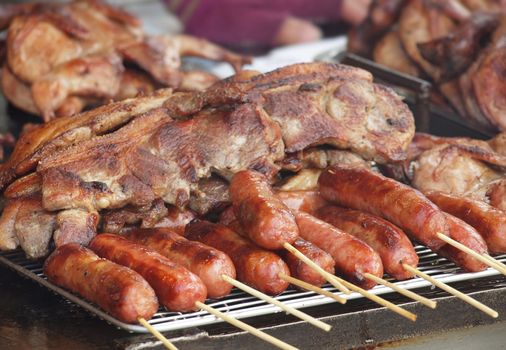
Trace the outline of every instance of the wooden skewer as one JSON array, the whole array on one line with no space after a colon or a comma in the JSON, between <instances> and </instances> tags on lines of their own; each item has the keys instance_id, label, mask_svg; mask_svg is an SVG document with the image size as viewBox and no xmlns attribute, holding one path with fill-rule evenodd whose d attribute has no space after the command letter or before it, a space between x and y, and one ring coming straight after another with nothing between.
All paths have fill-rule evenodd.
<instances>
[{"instance_id":1,"label":"wooden skewer","mask_svg":"<svg viewBox=\"0 0 506 350\"><path fill-rule=\"evenodd\" d=\"M390 302L359 287L351 283L344 280L340 279L341 284L342 283L351 290L356 292L369 299L410 320L412 321L416 321L417 316L414 314Z\"/></svg>"},{"instance_id":2,"label":"wooden skewer","mask_svg":"<svg viewBox=\"0 0 506 350\"><path fill-rule=\"evenodd\" d=\"M204 310L213 315L217 317L222 319L227 322L264 340L282 349L287 350L297 350L299 349L278 339L245 323L227 315L201 302L197 301L196 304L200 309Z\"/></svg>"},{"instance_id":3,"label":"wooden skewer","mask_svg":"<svg viewBox=\"0 0 506 350\"><path fill-rule=\"evenodd\" d=\"M365 277L379 284L386 286L407 297L417 301L430 308L435 309L437 304L438 303L425 297L419 295L409 290L407 290L395 284L378 277L369 273L364 273L364 277Z\"/></svg>"},{"instance_id":4,"label":"wooden skewer","mask_svg":"<svg viewBox=\"0 0 506 350\"><path fill-rule=\"evenodd\" d=\"M303 281L287 275L283 273L279 273L279 278L306 290L312 291L317 293L331 298L341 303L341 304L345 304L347 301L347 299L338 296L333 293L330 292Z\"/></svg>"},{"instance_id":5,"label":"wooden skewer","mask_svg":"<svg viewBox=\"0 0 506 350\"><path fill-rule=\"evenodd\" d=\"M303 254L297 249L292 245L287 242L283 243L283 247L293 254L299 259L301 260L322 276L326 280L330 283L336 288L340 291L346 294L351 294L350 290L345 286L333 275L323 269Z\"/></svg>"},{"instance_id":6,"label":"wooden skewer","mask_svg":"<svg viewBox=\"0 0 506 350\"><path fill-rule=\"evenodd\" d=\"M413 267L403 263L403 268L412 273L428 281L434 285L442 289L466 302L489 315L494 318L498 318L498 313L494 310L483 304L471 297L453 288L442 282L437 280Z\"/></svg>"},{"instance_id":7,"label":"wooden skewer","mask_svg":"<svg viewBox=\"0 0 506 350\"><path fill-rule=\"evenodd\" d=\"M503 263L494 258L488 254L483 254L482 256L484 257L493 263L494 263L503 268L506 270L506 265Z\"/></svg>"},{"instance_id":8,"label":"wooden skewer","mask_svg":"<svg viewBox=\"0 0 506 350\"><path fill-rule=\"evenodd\" d=\"M331 328L331 326L323 322L318 320L311 316L301 311L287 305L265 294L242 283L226 275L222 274L221 276L223 280L244 291L245 292L265 301L277 306L286 312L291 314L315 326L328 332Z\"/></svg>"},{"instance_id":9,"label":"wooden skewer","mask_svg":"<svg viewBox=\"0 0 506 350\"><path fill-rule=\"evenodd\" d=\"M485 257L466 246L441 233L437 233L437 237L456 248L470 255L474 258L506 275L506 268L501 267L496 260L491 257L487 255L489 258Z\"/></svg>"},{"instance_id":10,"label":"wooden skewer","mask_svg":"<svg viewBox=\"0 0 506 350\"><path fill-rule=\"evenodd\" d=\"M350 290L357 292L367 298L378 303L403 316L413 321L416 321L416 315L408 311L403 309L392 303L382 298L368 292L363 289L348 282L336 276L329 273L313 262L289 243L284 243L283 247L293 254L301 260L310 266L316 271L320 273L327 281L346 294L350 294Z\"/></svg>"},{"instance_id":11,"label":"wooden skewer","mask_svg":"<svg viewBox=\"0 0 506 350\"><path fill-rule=\"evenodd\" d=\"M172 350L178 350L178 348L174 345L162 334L153 327L143 318L139 318L138 321L141 325L145 327L150 333L163 343L163 344L167 349Z\"/></svg>"}]
</instances>

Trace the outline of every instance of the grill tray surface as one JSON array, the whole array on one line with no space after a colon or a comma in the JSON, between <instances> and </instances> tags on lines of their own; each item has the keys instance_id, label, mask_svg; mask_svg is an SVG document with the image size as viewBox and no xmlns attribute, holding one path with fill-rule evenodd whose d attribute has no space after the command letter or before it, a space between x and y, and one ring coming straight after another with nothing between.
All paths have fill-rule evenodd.
<instances>
[{"instance_id":1,"label":"grill tray surface","mask_svg":"<svg viewBox=\"0 0 506 350\"><path fill-rule=\"evenodd\" d=\"M113 325L130 332L143 333L148 332L143 326L124 323L105 313L100 308L78 296L59 287L48 281L42 270L42 262L25 259L23 251L17 250L10 252L0 252L0 262L22 275L38 283ZM445 283L473 280L478 278L499 275L497 271L490 268L484 271L475 273L468 273L459 268L449 261L438 256L430 250L422 246L415 247L420 260L418 268L427 274ZM279 308L249 295L237 289L233 289L231 294L219 300L208 299L205 303L223 312L238 319L283 312ZM160 308L153 318L148 321L157 331L168 331L217 323L223 321L204 311L184 313L169 312ZM311 292L290 289L274 298L292 307L301 308L323 305L336 302L334 300ZM395 281L387 277L387 280L391 281L405 289L414 289L432 285L428 282L419 278L403 281ZM322 288L348 299L348 303L353 303L353 299L364 298L357 292L347 296L328 284ZM377 286L369 291L377 295L395 292L385 286ZM502 262L506 262L506 254L495 257Z\"/></svg>"}]
</instances>

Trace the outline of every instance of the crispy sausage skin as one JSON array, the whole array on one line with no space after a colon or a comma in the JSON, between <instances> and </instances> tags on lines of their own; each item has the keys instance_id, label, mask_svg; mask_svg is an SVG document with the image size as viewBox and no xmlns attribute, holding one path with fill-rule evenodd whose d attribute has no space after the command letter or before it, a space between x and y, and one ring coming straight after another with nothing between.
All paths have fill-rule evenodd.
<instances>
[{"instance_id":1,"label":"crispy sausage skin","mask_svg":"<svg viewBox=\"0 0 506 350\"><path fill-rule=\"evenodd\" d=\"M155 291L161 304L171 311L185 312L197 309L195 303L198 301L204 302L207 295L206 287L200 278L186 269L154 251L118 235L105 233L97 236L92 240L89 247L98 255L105 258L132 269L145 278Z\"/></svg>"},{"instance_id":2,"label":"crispy sausage skin","mask_svg":"<svg viewBox=\"0 0 506 350\"><path fill-rule=\"evenodd\" d=\"M283 273L290 275L289 269L285 262L277 255L274 253L255 246L252 242L236 233L223 225L204 221L197 221L187 225L185 234L188 239L198 241L222 251L227 252L236 267L237 277L240 281L245 283L265 293L273 295L281 293L288 287L288 283L278 277L279 273Z\"/></svg>"},{"instance_id":3,"label":"crispy sausage skin","mask_svg":"<svg viewBox=\"0 0 506 350\"><path fill-rule=\"evenodd\" d=\"M428 198L432 201L442 210L464 221L475 228L486 241L489 251L495 254L506 253L506 214L505 212L479 200L434 191L426 194Z\"/></svg>"},{"instance_id":4,"label":"crispy sausage skin","mask_svg":"<svg viewBox=\"0 0 506 350\"><path fill-rule=\"evenodd\" d=\"M146 246L154 250L178 264L186 268L201 278L207 288L208 297L213 298L219 298L229 294L232 288L230 284L224 281L221 277L222 273L236 279L236 271L233 263L228 255L218 250L196 241L191 241L166 228L159 228L155 229L138 229L130 231L123 236L128 239Z\"/></svg>"},{"instance_id":5,"label":"crispy sausage skin","mask_svg":"<svg viewBox=\"0 0 506 350\"><path fill-rule=\"evenodd\" d=\"M367 169L342 165L344 166L332 166L326 169L319 178L320 192L323 197L329 201L338 205L367 212L382 217L398 226L414 239L432 249L437 250L446 243L435 235L439 232L449 235L449 228L443 212L420 192L412 188Z\"/></svg>"},{"instance_id":6,"label":"crispy sausage skin","mask_svg":"<svg viewBox=\"0 0 506 350\"><path fill-rule=\"evenodd\" d=\"M403 231L389 222L381 218L374 215L351 209L333 206L328 206L318 210L316 216L321 219L365 242L380 255L385 271L398 280L402 280L414 277L413 275L402 267L402 263L405 263L416 268L419 259L413 246L409 239Z\"/></svg>"},{"instance_id":7,"label":"crispy sausage skin","mask_svg":"<svg viewBox=\"0 0 506 350\"><path fill-rule=\"evenodd\" d=\"M474 228L463 221L446 213L447 219L450 226L450 237L462 244L470 248L479 254L483 254L487 253L487 246L484 240ZM448 244L446 244L437 251L438 254L449 259L458 266L469 272L476 272L481 271L487 268L486 265L472 257L468 254Z\"/></svg>"},{"instance_id":8,"label":"crispy sausage skin","mask_svg":"<svg viewBox=\"0 0 506 350\"><path fill-rule=\"evenodd\" d=\"M316 286L320 286L326 283L326 281L323 277L302 261L290 252L284 250L279 252L286 262L290 270L291 275L296 278ZM331 255L312 243L301 238L298 238L293 244L294 247L311 260L323 269L331 274L335 274L335 262Z\"/></svg>"},{"instance_id":9,"label":"crispy sausage skin","mask_svg":"<svg viewBox=\"0 0 506 350\"><path fill-rule=\"evenodd\" d=\"M359 284L362 288L369 289L375 286L374 282L364 277L363 274L367 272L379 277L383 277L383 267L380 256L369 246L365 243L349 234L309 214L302 212L297 212L296 217L297 223L299 227L301 237L306 240L311 242L331 255L335 262L335 271L343 275L353 283Z\"/></svg>"},{"instance_id":10,"label":"crispy sausage skin","mask_svg":"<svg viewBox=\"0 0 506 350\"><path fill-rule=\"evenodd\" d=\"M301 211L306 212L313 215L317 210L329 204L320 194L318 191L312 190L298 190L296 191L276 191L275 193L278 198L292 211Z\"/></svg>"},{"instance_id":11,"label":"crispy sausage skin","mask_svg":"<svg viewBox=\"0 0 506 350\"><path fill-rule=\"evenodd\" d=\"M282 201L275 196L266 177L258 172L250 171L242 171L235 174L231 182L229 190L234 212L242 227L252 241L263 248L273 250L282 249L285 242L292 243L298 238L298 227L292 214Z\"/></svg>"},{"instance_id":12,"label":"crispy sausage skin","mask_svg":"<svg viewBox=\"0 0 506 350\"><path fill-rule=\"evenodd\" d=\"M44 273L52 283L72 291L97 304L108 313L123 322L130 323L137 323L138 318L150 319L158 309L158 302L155 293L148 283L137 273L130 269L99 257L90 250L76 243L68 243L57 248L46 260L44 266Z\"/></svg>"}]
</instances>

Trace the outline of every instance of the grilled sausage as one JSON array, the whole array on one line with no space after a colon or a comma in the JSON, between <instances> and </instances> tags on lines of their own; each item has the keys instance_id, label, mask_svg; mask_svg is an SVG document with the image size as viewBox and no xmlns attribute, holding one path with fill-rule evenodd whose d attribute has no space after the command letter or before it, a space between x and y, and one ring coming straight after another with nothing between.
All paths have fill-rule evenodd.
<instances>
[{"instance_id":1,"label":"grilled sausage","mask_svg":"<svg viewBox=\"0 0 506 350\"><path fill-rule=\"evenodd\" d=\"M89 247L98 255L132 269L137 272L145 278L155 291L161 304L171 311L185 312L197 309L195 304L197 301L204 302L206 298L207 292L206 288L200 278L186 269L154 251L120 236L113 234L100 234L93 239Z\"/></svg>"},{"instance_id":2,"label":"grilled sausage","mask_svg":"<svg viewBox=\"0 0 506 350\"><path fill-rule=\"evenodd\" d=\"M52 283L70 290L95 303L114 317L125 323L136 323L139 318L150 319L158 309L158 302L155 293L148 283L137 273L130 269L99 257L90 250L76 243L68 243L57 248L46 260L44 264L44 273Z\"/></svg>"},{"instance_id":3,"label":"grilled sausage","mask_svg":"<svg viewBox=\"0 0 506 350\"><path fill-rule=\"evenodd\" d=\"M357 284L365 289L369 289L375 286L374 282L364 277L363 274L367 272L379 277L383 277L383 266L379 255L370 247L365 243L349 234L342 231L335 227L304 212L297 212L296 218L300 234L302 238L314 244L330 254L335 261L335 268L337 273L340 273L352 282Z\"/></svg>"},{"instance_id":4,"label":"grilled sausage","mask_svg":"<svg viewBox=\"0 0 506 350\"><path fill-rule=\"evenodd\" d=\"M430 192L425 195L432 201L442 210L450 214L459 218L475 228L485 240L490 252L497 254L506 252L506 213L484 202L473 199L440 192Z\"/></svg>"},{"instance_id":5,"label":"grilled sausage","mask_svg":"<svg viewBox=\"0 0 506 350\"><path fill-rule=\"evenodd\" d=\"M325 279L312 268L303 262L294 255L283 249L283 250L278 251L280 255L287 264L292 275L294 277L311 284L319 286L325 284ZM300 251L323 269L333 274L335 271L334 267L335 263L332 256L315 245L299 237L293 244L294 247ZM220 222L238 234L244 237L248 237L235 217L234 212L228 209L221 213Z\"/></svg>"},{"instance_id":6,"label":"grilled sausage","mask_svg":"<svg viewBox=\"0 0 506 350\"><path fill-rule=\"evenodd\" d=\"M447 219L450 226L450 237L460 243L470 248L479 254L483 254L487 253L487 246L484 240L474 228L463 221L446 213ZM468 254L448 244L446 244L437 251L438 254L449 259L457 265L469 272L477 272L486 269L486 265L472 257Z\"/></svg>"},{"instance_id":7,"label":"grilled sausage","mask_svg":"<svg viewBox=\"0 0 506 350\"><path fill-rule=\"evenodd\" d=\"M185 234L188 239L198 241L222 251L227 252L236 267L237 279L262 292L273 295L281 293L288 287L288 283L278 277L279 273L290 275L288 267L284 261L274 253L255 246L252 242L241 236L223 225L204 221L197 221L187 225Z\"/></svg>"},{"instance_id":8,"label":"grilled sausage","mask_svg":"<svg viewBox=\"0 0 506 350\"><path fill-rule=\"evenodd\" d=\"M434 250L438 249L446 243L437 237L438 232L449 235L449 228L443 212L420 192L408 186L383 176L368 169L348 166L331 166L324 171L319 178L320 192L323 197L331 202L342 206L367 212L382 217L398 226L414 239Z\"/></svg>"},{"instance_id":9,"label":"grilled sausage","mask_svg":"<svg viewBox=\"0 0 506 350\"><path fill-rule=\"evenodd\" d=\"M365 242L380 255L385 271L398 280L404 280L414 276L402 267L402 262L414 267L418 265L418 257L412 244L403 231L394 225L387 221L374 215L355 210L332 206L328 206L318 210L316 216L321 219Z\"/></svg>"},{"instance_id":10,"label":"grilled sausage","mask_svg":"<svg viewBox=\"0 0 506 350\"><path fill-rule=\"evenodd\" d=\"M326 280L312 268L288 251L285 250L280 252L280 253L289 267L291 275L296 278L316 286L320 286L327 282ZM298 238L293 244L294 247L316 264L329 273L334 274L335 270L334 266L335 262L331 255L312 243L301 238Z\"/></svg>"},{"instance_id":11,"label":"grilled sausage","mask_svg":"<svg viewBox=\"0 0 506 350\"><path fill-rule=\"evenodd\" d=\"M233 178L229 189L235 215L238 220L250 239L258 245L266 249L274 250L277 249L282 249L285 242L292 243L298 238L298 228L293 216L287 207L274 194L266 177L258 172L250 171L242 171L235 174Z\"/></svg>"},{"instance_id":12,"label":"grilled sausage","mask_svg":"<svg viewBox=\"0 0 506 350\"><path fill-rule=\"evenodd\" d=\"M221 278L222 273L235 279L236 275L236 270L229 256L218 250L196 241L190 241L174 232L169 229L163 228L155 229L139 229L130 231L124 235L128 239L146 246L154 250L178 264L186 268L201 278L207 288L208 297L215 298L222 297L230 293L232 286Z\"/></svg>"},{"instance_id":13,"label":"grilled sausage","mask_svg":"<svg viewBox=\"0 0 506 350\"><path fill-rule=\"evenodd\" d=\"M301 211L306 212L313 215L317 210L329 204L321 195L320 195L318 191L310 190L298 190L296 191L276 191L275 194L290 210L295 211Z\"/></svg>"}]
</instances>

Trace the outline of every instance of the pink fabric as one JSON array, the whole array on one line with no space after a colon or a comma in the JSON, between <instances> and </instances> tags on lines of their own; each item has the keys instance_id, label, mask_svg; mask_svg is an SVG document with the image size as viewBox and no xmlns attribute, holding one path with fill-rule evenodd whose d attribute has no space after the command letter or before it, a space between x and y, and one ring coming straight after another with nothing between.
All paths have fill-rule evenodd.
<instances>
[{"instance_id":1,"label":"pink fabric","mask_svg":"<svg viewBox=\"0 0 506 350\"><path fill-rule=\"evenodd\" d=\"M236 44L247 45L272 45L275 36L279 29L282 22L286 17L291 16L313 20L317 22L337 22L340 18L339 13L342 0L208 0L198 0L198 5L186 21L185 26L185 31L190 34L206 38L217 43L232 45ZM184 15L185 11L191 4L193 0L181 0L175 11L177 15ZM171 0L165 0L170 7Z\"/></svg>"}]
</instances>

